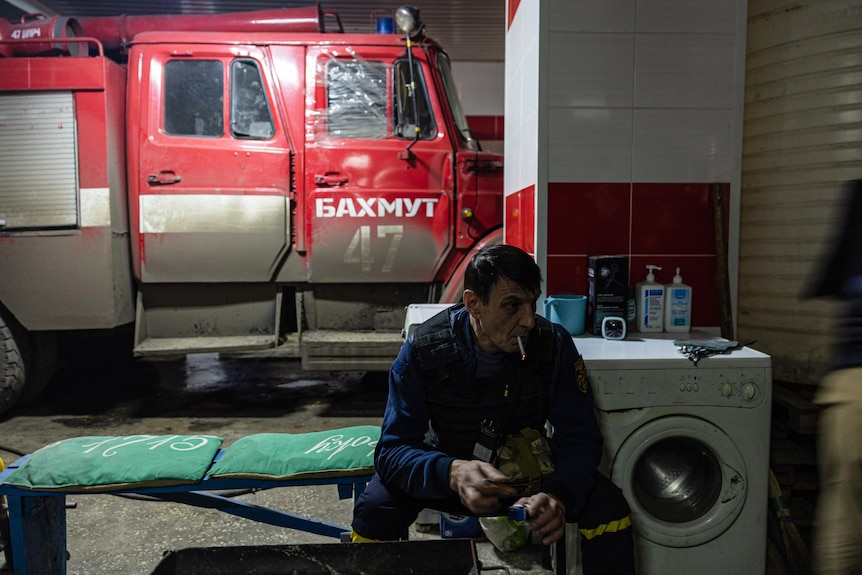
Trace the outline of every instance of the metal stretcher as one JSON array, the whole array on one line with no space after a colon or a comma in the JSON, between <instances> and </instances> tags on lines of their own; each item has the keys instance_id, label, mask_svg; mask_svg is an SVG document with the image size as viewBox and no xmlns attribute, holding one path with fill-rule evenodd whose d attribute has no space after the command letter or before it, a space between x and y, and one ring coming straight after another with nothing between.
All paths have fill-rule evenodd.
<instances>
[{"instance_id":1,"label":"metal stretcher","mask_svg":"<svg viewBox=\"0 0 862 575\"><path fill-rule=\"evenodd\" d=\"M11 464L0 475L0 495L7 498L11 553L6 553L16 575L66 575L66 496L104 494L110 495L137 494L198 507L214 509L254 521L340 539L343 533L351 531L349 527L235 500L212 492L217 491L266 489L284 487L318 485L337 485L339 499L356 498L363 492L372 475L364 475L285 480L257 479L215 479L208 476L196 483L149 487L120 488L96 493L85 490L41 491L21 488L4 484L5 479L30 456L26 455Z\"/></svg>"}]
</instances>

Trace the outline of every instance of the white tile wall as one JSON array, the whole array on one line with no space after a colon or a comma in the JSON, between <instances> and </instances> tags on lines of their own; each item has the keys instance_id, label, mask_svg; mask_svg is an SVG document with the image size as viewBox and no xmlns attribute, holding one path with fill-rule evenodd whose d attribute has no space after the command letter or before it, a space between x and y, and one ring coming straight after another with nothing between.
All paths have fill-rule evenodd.
<instances>
[{"instance_id":1,"label":"white tile wall","mask_svg":"<svg viewBox=\"0 0 862 575\"><path fill-rule=\"evenodd\" d=\"M730 181L739 164L734 159L735 146L732 140L733 109L707 109L687 110L683 109L636 109L634 113L634 122L632 146L632 182L699 182Z\"/></svg>"},{"instance_id":2,"label":"white tile wall","mask_svg":"<svg viewBox=\"0 0 862 575\"><path fill-rule=\"evenodd\" d=\"M619 182L632 181L632 120L633 112L631 108L551 108L550 113L548 135L548 156L549 168L548 181L553 182Z\"/></svg>"},{"instance_id":3,"label":"white tile wall","mask_svg":"<svg viewBox=\"0 0 862 575\"><path fill-rule=\"evenodd\" d=\"M633 32L635 28L636 0L551 0L550 27L551 32L565 31L616 32Z\"/></svg>"},{"instance_id":4,"label":"white tile wall","mask_svg":"<svg viewBox=\"0 0 862 575\"><path fill-rule=\"evenodd\" d=\"M638 34L636 38L635 86L634 103L636 107L671 108L731 108L734 103L734 36L727 34Z\"/></svg>"},{"instance_id":5,"label":"white tile wall","mask_svg":"<svg viewBox=\"0 0 862 575\"><path fill-rule=\"evenodd\" d=\"M637 0L636 17L636 28L638 32L679 33L728 33L733 34L737 32L738 2L730 0ZM744 21L740 24L745 25Z\"/></svg>"},{"instance_id":6,"label":"white tile wall","mask_svg":"<svg viewBox=\"0 0 862 575\"><path fill-rule=\"evenodd\" d=\"M504 147L506 160L504 170L505 194L508 195L538 182L539 158L546 160L539 150L547 145L539 142L540 2L522 2L507 33L505 69L506 70Z\"/></svg>"},{"instance_id":7,"label":"white tile wall","mask_svg":"<svg viewBox=\"0 0 862 575\"><path fill-rule=\"evenodd\" d=\"M548 179L552 182L639 182L738 181L740 145L734 132L741 119L740 76L745 38L745 0L538 0L550 7L548 65Z\"/></svg>"},{"instance_id":8,"label":"white tile wall","mask_svg":"<svg viewBox=\"0 0 862 575\"><path fill-rule=\"evenodd\" d=\"M630 34L586 33L555 33L549 37L549 107L631 107L633 103L634 63L634 36Z\"/></svg>"}]
</instances>

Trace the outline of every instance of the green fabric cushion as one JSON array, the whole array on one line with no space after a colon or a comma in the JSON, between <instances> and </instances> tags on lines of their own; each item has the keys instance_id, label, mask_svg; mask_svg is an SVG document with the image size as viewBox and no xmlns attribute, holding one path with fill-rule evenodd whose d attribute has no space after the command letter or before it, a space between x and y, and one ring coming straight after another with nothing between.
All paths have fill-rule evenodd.
<instances>
[{"instance_id":1,"label":"green fabric cushion","mask_svg":"<svg viewBox=\"0 0 862 575\"><path fill-rule=\"evenodd\" d=\"M201 435L184 436L178 435L133 435L129 436L87 436L62 440L41 448L33 453L20 467L8 476L4 483L26 489L99 492L137 486L157 486L196 483L203 479L223 441L220 437Z\"/></svg>"},{"instance_id":2,"label":"green fabric cushion","mask_svg":"<svg viewBox=\"0 0 862 575\"><path fill-rule=\"evenodd\" d=\"M227 478L290 479L369 475L374 472L373 461L374 448L380 436L380 428L376 426L358 426L333 430L300 434L284 434L272 433L251 435L238 440L226 449L210 471L210 477Z\"/></svg>"}]
</instances>

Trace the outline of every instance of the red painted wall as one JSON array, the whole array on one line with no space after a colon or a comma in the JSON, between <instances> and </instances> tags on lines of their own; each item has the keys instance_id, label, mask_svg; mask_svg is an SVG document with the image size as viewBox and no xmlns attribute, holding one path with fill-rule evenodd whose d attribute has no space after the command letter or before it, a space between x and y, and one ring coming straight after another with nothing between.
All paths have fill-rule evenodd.
<instances>
[{"instance_id":1,"label":"red painted wall","mask_svg":"<svg viewBox=\"0 0 862 575\"><path fill-rule=\"evenodd\" d=\"M481 142L490 141L502 141L504 138L504 117L495 115L471 115L467 117L467 121L473 136Z\"/></svg>"},{"instance_id":2,"label":"red painted wall","mask_svg":"<svg viewBox=\"0 0 862 575\"><path fill-rule=\"evenodd\" d=\"M535 247L534 243L535 231L535 186L531 185L505 198L505 243L516 246L535 256Z\"/></svg>"}]
</instances>

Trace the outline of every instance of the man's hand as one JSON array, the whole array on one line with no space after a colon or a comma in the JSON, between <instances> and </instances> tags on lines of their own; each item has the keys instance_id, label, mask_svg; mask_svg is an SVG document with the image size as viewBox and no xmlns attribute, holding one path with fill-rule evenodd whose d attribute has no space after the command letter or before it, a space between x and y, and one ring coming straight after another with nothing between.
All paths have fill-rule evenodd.
<instances>
[{"instance_id":1,"label":"man's hand","mask_svg":"<svg viewBox=\"0 0 862 575\"><path fill-rule=\"evenodd\" d=\"M532 531L542 537L542 543L548 545L560 539L564 533L566 509L564 505L555 497L546 493L541 492L529 497L522 498L516 503L529 506L528 518Z\"/></svg>"},{"instance_id":2,"label":"man's hand","mask_svg":"<svg viewBox=\"0 0 862 575\"><path fill-rule=\"evenodd\" d=\"M457 459L452 462L449 472L449 487L458 494L462 504L474 514L478 516L495 514L501 511L500 498L509 498L517 496L517 491L513 488L504 484L506 477L490 463L476 460L461 460Z\"/></svg>"}]
</instances>

